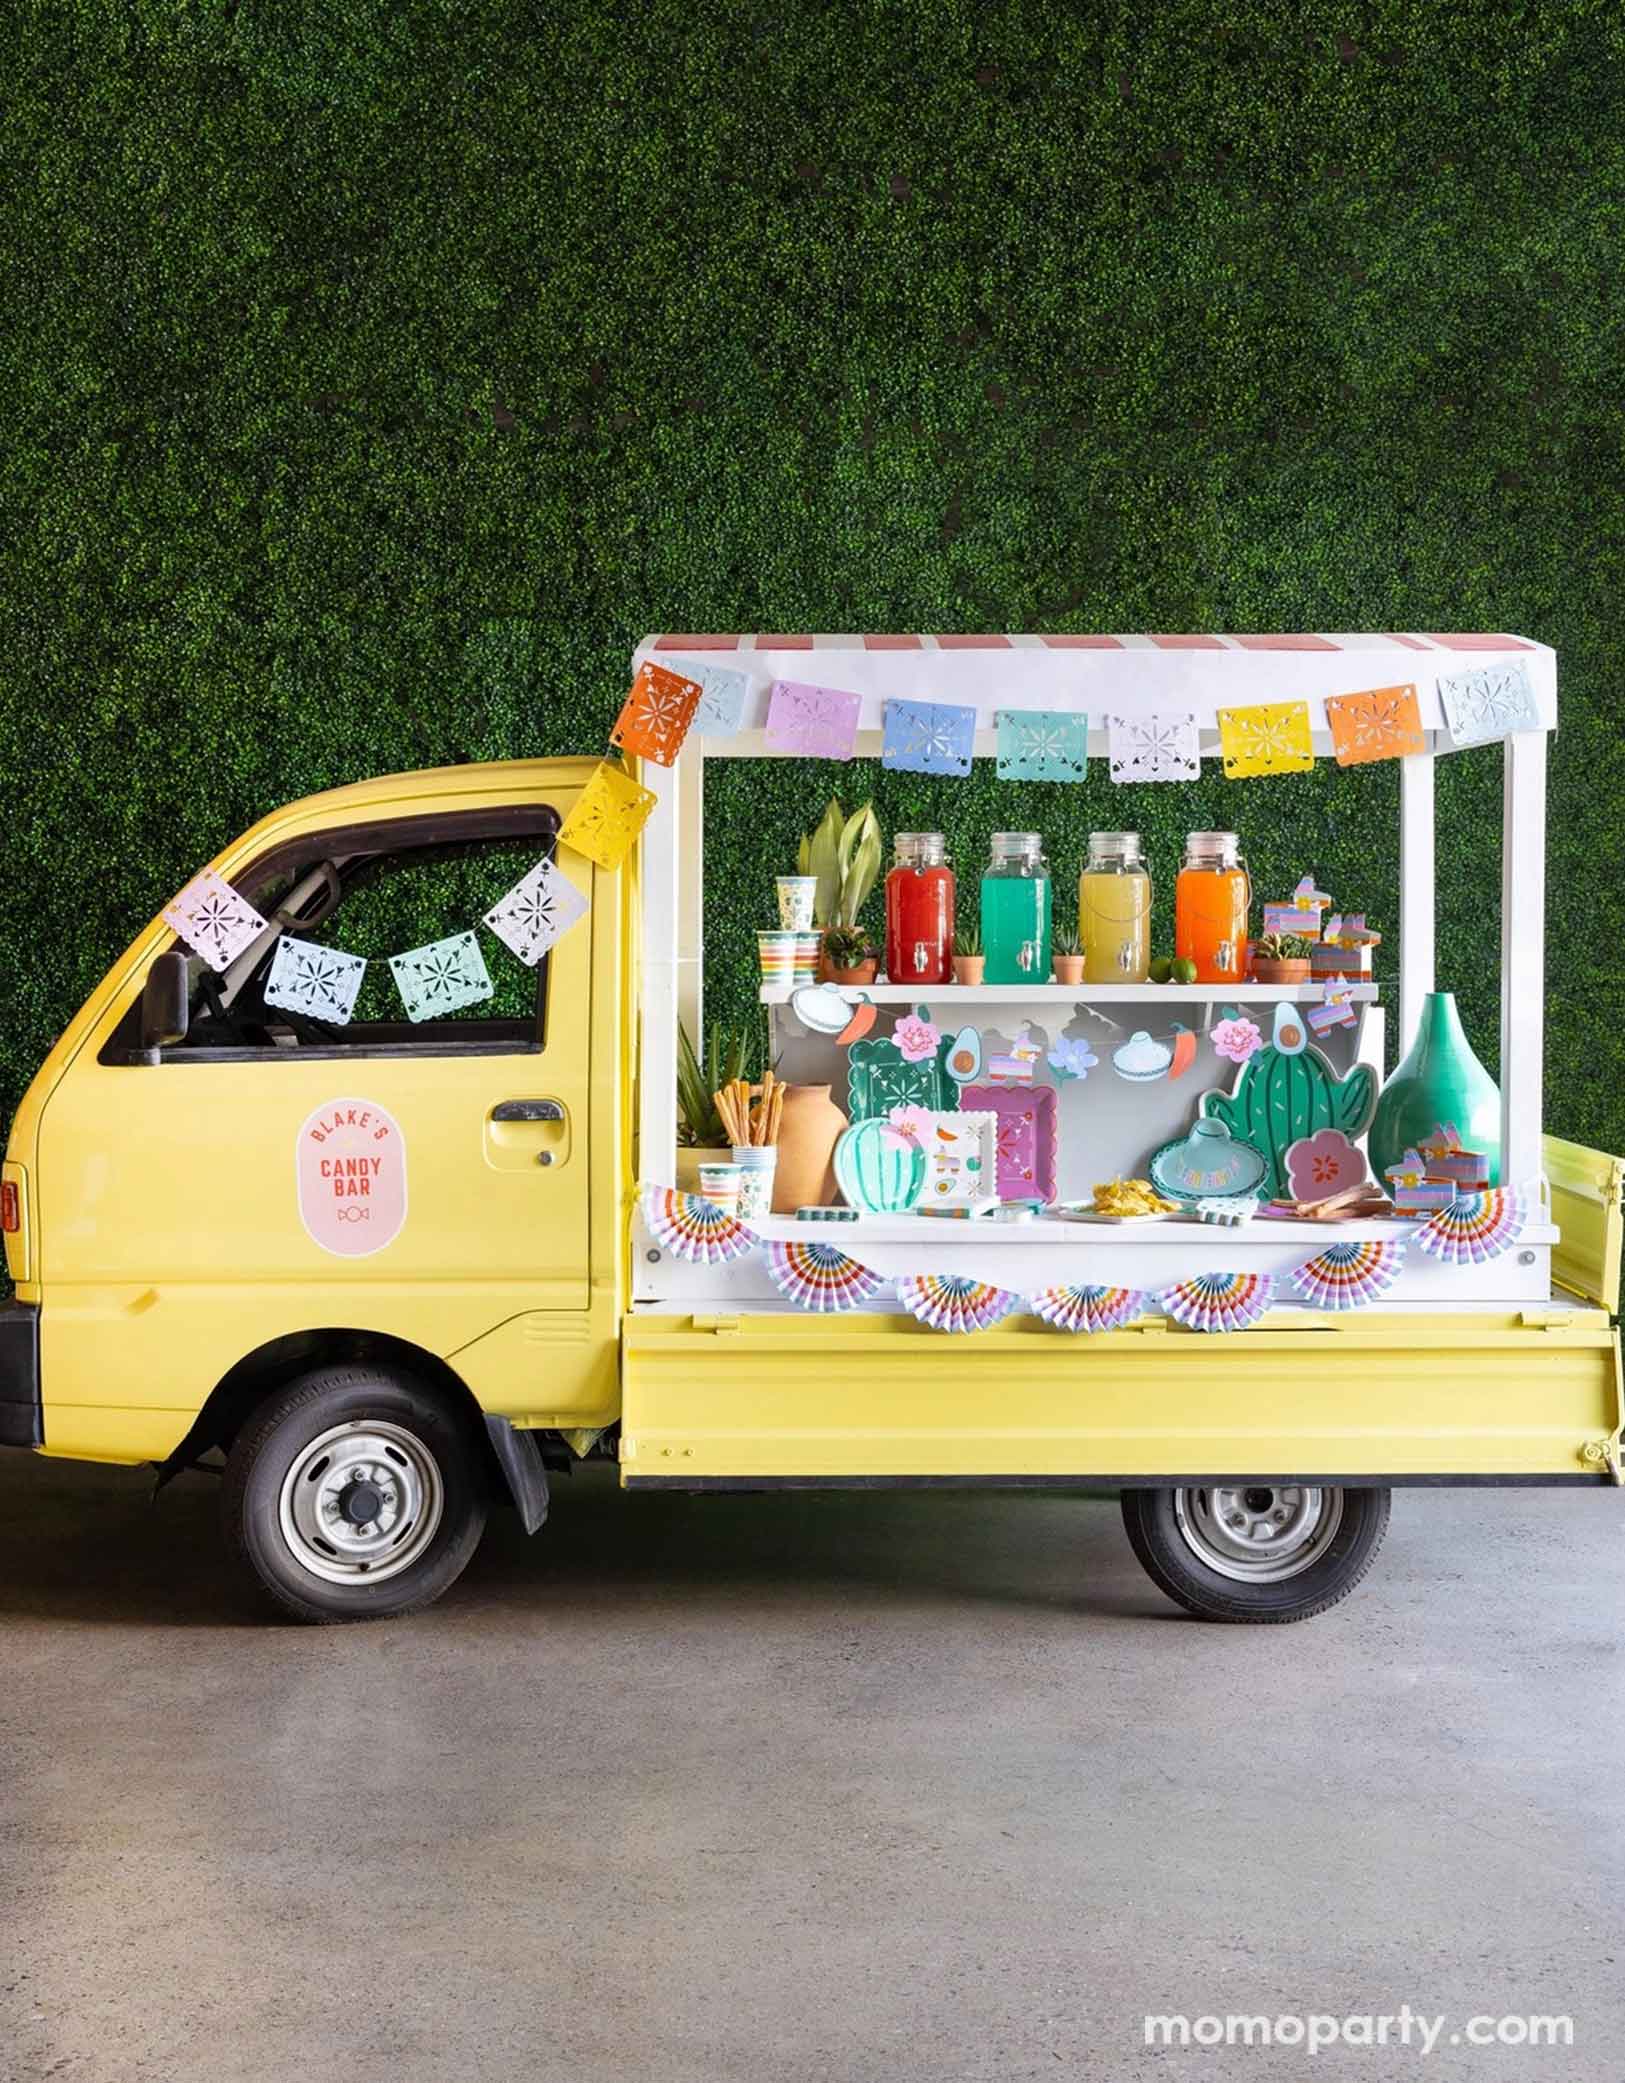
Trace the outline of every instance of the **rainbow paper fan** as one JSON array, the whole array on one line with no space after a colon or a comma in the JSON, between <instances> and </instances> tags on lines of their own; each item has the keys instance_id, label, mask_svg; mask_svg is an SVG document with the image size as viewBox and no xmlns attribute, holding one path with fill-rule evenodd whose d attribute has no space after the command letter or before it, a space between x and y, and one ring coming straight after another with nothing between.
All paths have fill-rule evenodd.
<instances>
[{"instance_id":1,"label":"rainbow paper fan","mask_svg":"<svg viewBox=\"0 0 1625 2083\"><path fill-rule=\"evenodd\" d=\"M1029 1298L1034 1313L1053 1326L1071 1332L1091 1332L1116 1329L1140 1315L1149 1299L1143 1291L1108 1285L1063 1283L1040 1290Z\"/></svg>"},{"instance_id":2,"label":"rainbow paper fan","mask_svg":"<svg viewBox=\"0 0 1625 2083\"><path fill-rule=\"evenodd\" d=\"M1450 1205L1431 1216L1416 1235L1421 1251L1448 1264L1482 1263L1500 1257L1520 1236L1528 1217L1528 1198L1521 1189L1496 1188L1459 1195Z\"/></svg>"},{"instance_id":3,"label":"rainbow paper fan","mask_svg":"<svg viewBox=\"0 0 1625 2083\"><path fill-rule=\"evenodd\" d=\"M656 1186L645 1189L641 1206L649 1229L659 1242L679 1258L689 1262L718 1264L728 1262L750 1251L756 1243L755 1233L733 1214L700 1197L670 1188Z\"/></svg>"},{"instance_id":4,"label":"rainbow paper fan","mask_svg":"<svg viewBox=\"0 0 1625 2083\"><path fill-rule=\"evenodd\" d=\"M898 1298L914 1319L935 1329L952 1332L966 1332L983 1329L999 1322L1020 1304L1020 1296L994 1285L957 1275L914 1275L897 1278L895 1285Z\"/></svg>"},{"instance_id":5,"label":"rainbow paper fan","mask_svg":"<svg viewBox=\"0 0 1625 2083\"><path fill-rule=\"evenodd\" d=\"M876 1274L830 1243L799 1240L769 1243L765 1252L768 1273L781 1294L804 1309L821 1313L850 1310L878 1294L887 1285L883 1276Z\"/></svg>"},{"instance_id":6,"label":"rainbow paper fan","mask_svg":"<svg viewBox=\"0 0 1625 2083\"><path fill-rule=\"evenodd\" d=\"M1312 1304L1332 1311L1362 1307L1391 1289L1400 1275L1409 1239L1370 1239L1331 1243L1289 1276L1295 1289Z\"/></svg>"},{"instance_id":7,"label":"rainbow paper fan","mask_svg":"<svg viewBox=\"0 0 1625 2083\"><path fill-rule=\"evenodd\" d=\"M1266 1274L1204 1273L1190 1278L1158 1293L1157 1302L1170 1317L1189 1328L1203 1332L1230 1331L1247 1327L1264 1314L1273 1299L1274 1277Z\"/></svg>"}]
</instances>

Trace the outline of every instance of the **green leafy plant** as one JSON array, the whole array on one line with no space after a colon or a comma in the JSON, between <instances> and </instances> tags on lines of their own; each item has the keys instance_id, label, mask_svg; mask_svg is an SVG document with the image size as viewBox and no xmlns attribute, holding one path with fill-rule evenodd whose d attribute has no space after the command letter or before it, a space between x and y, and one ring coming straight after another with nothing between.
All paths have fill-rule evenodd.
<instances>
[{"instance_id":1,"label":"green leafy plant","mask_svg":"<svg viewBox=\"0 0 1625 2083\"><path fill-rule=\"evenodd\" d=\"M1053 953L1065 957L1075 957L1083 952L1080 935L1075 927L1059 926L1054 928L1052 940Z\"/></svg>"},{"instance_id":2,"label":"green leafy plant","mask_svg":"<svg viewBox=\"0 0 1625 2083\"><path fill-rule=\"evenodd\" d=\"M814 831L803 835L798 847L797 873L815 876L814 921L820 927L853 927L878 878L882 860L881 829L870 802L847 818L838 799L832 797Z\"/></svg>"},{"instance_id":3,"label":"green leafy plant","mask_svg":"<svg viewBox=\"0 0 1625 2083\"><path fill-rule=\"evenodd\" d=\"M715 1108L713 1094L727 1084L741 1078L755 1081L761 1057L760 1039L747 1028L733 1029L719 1024L711 1027L706 1037L705 1063L701 1064L685 1024L678 1023L677 1095L680 1115L679 1142L686 1146L717 1147L730 1142Z\"/></svg>"},{"instance_id":4,"label":"green leafy plant","mask_svg":"<svg viewBox=\"0 0 1625 2083\"><path fill-rule=\"evenodd\" d=\"M1292 934L1265 934L1255 945L1255 958L1270 961L1306 960L1311 957L1312 943L1301 936Z\"/></svg>"},{"instance_id":5,"label":"green leafy plant","mask_svg":"<svg viewBox=\"0 0 1625 2083\"><path fill-rule=\"evenodd\" d=\"M867 960L874 952L868 937L862 930L851 926L837 925L827 930L824 936L824 949L831 967L837 969L852 969Z\"/></svg>"},{"instance_id":6,"label":"green leafy plant","mask_svg":"<svg viewBox=\"0 0 1625 2083\"><path fill-rule=\"evenodd\" d=\"M975 958L983 953L981 933L976 925L960 927L955 933L953 951L956 956L967 958Z\"/></svg>"}]
</instances>

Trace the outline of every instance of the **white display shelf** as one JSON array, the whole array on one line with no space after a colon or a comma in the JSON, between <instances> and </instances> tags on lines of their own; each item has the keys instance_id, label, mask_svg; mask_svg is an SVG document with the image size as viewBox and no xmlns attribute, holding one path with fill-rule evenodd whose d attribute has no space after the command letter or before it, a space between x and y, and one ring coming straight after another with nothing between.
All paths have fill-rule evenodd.
<instances>
[{"instance_id":1,"label":"white display shelf","mask_svg":"<svg viewBox=\"0 0 1625 2083\"><path fill-rule=\"evenodd\" d=\"M822 1241L857 1252L866 1244L957 1245L968 1243L996 1248L1064 1244L1078 1249L1155 1247L1188 1251L1194 1242L1246 1252L1261 1246L1298 1246L1305 1258L1326 1242L1413 1237L1421 1226L1420 1221L1370 1217L1338 1223L1257 1218L1236 1227L1202 1223L1196 1216L1172 1216L1164 1220L1113 1224L1039 1218L1027 1223L1003 1223L984 1218L957 1219L916 1215L861 1215L855 1222L808 1221L786 1214L751 1219L750 1227L765 1239L775 1241ZM1551 1245L1560 1234L1551 1223L1533 1219L1524 1228L1520 1244Z\"/></svg>"},{"instance_id":2,"label":"white display shelf","mask_svg":"<svg viewBox=\"0 0 1625 2083\"><path fill-rule=\"evenodd\" d=\"M1283 985L1251 982L1207 984L1109 983L1056 984L906 985L879 981L866 985L831 985L852 1003L866 999L878 1006L924 1003L935 1006L1011 1003L1055 1005L1165 1001L1171 1004L1260 1003L1320 1004L1328 987L1322 982ZM758 999L765 1006L788 1006L793 990L806 986L761 986ZM1380 993L1374 981L1332 986L1348 992L1352 1003L1374 1002Z\"/></svg>"}]
</instances>

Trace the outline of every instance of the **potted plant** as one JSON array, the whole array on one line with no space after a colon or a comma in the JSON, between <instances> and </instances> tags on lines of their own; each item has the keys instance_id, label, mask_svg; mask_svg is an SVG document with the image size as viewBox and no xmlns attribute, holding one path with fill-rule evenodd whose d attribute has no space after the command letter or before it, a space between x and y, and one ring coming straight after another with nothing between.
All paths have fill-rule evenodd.
<instances>
[{"instance_id":1,"label":"potted plant","mask_svg":"<svg viewBox=\"0 0 1625 2083\"><path fill-rule=\"evenodd\" d=\"M1058 927L1054 932L1052 946L1052 961L1056 983L1073 987L1082 983L1085 959L1078 933L1074 928Z\"/></svg>"},{"instance_id":2,"label":"potted plant","mask_svg":"<svg viewBox=\"0 0 1625 2083\"><path fill-rule=\"evenodd\" d=\"M1252 966L1253 979L1262 983L1296 984L1308 981L1311 973L1311 942L1295 934L1264 934L1256 944Z\"/></svg>"},{"instance_id":3,"label":"potted plant","mask_svg":"<svg viewBox=\"0 0 1625 2083\"><path fill-rule=\"evenodd\" d=\"M956 932L954 943L953 965L956 983L963 986L978 986L983 982L984 958L980 934L976 927L966 927Z\"/></svg>"},{"instance_id":4,"label":"potted plant","mask_svg":"<svg viewBox=\"0 0 1625 2083\"><path fill-rule=\"evenodd\" d=\"M686 1026L679 1022L677 1092L679 1112L676 1186L687 1191L698 1190L700 1163L727 1160L731 1153L731 1142L718 1114L713 1094L736 1081L754 1079L760 1054L757 1039L747 1030L712 1025L707 1035L705 1061L702 1066Z\"/></svg>"},{"instance_id":5,"label":"potted plant","mask_svg":"<svg viewBox=\"0 0 1625 2083\"><path fill-rule=\"evenodd\" d=\"M859 915L876 884L882 863L881 831L870 802L848 818L838 799L831 799L816 830L802 837L798 850L797 873L815 876L814 922L825 934L819 974L822 981L873 981L874 968L867 977L852 979L839 975L831 951L830 936L833 931L857 932ZM872 954L865 936L857 934L868 954Z\"/></svg>"},{"instance_id":6,"label":"potted plant","mask_svg":"<svg viewBox=\"0 0 1625 2083\"><path fill-rule=\"evenodd\" d=\"M860 985L875 982L878 966L878 956L863 930L854 926L837 925L826 929L823 942L823 957L828 969L828 980L839 984Z\"/></svg>"}]
</instances>

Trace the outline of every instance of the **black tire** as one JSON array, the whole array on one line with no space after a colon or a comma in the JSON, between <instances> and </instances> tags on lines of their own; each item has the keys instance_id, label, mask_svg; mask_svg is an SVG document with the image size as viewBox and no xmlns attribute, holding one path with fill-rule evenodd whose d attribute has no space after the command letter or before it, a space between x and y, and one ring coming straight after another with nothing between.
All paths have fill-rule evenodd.
<instances>
[{"instance_id":1,"label":"black tire","mask_svg":"<svg viewBox=\"0 0 1625 2083\"><path fill-rule=\"evenodd\" d=\"M1210 1524L1216 1490L1205 1486L1186 1488L1130 1488L1120 1494L1124 1525L1137 1558L1158 1587L1189 1612L1203 1619L1235 1623L1289 1623L1314 1617L1341 1601L1360 1583L1374 1559L1389 1524L1391 1493L1385 1486L1318 1490L1329 1529L1306 1537L1306 1553L1296 1574L1257 1581L1230 1575L1204 1559L1204 1523ZM1233 1487L1245 1500L1289 1499L1295 1492L1278 1486L1237 1484ZM1246 1570L1244 1557L1231 1565Z\"/></svg>"},{"instance_id":2,"label":"black tire","mask_svg":"<svg viewBox=\"0 0 1625 2083\"><path fill-rule=\"evenodd\" d=\"M426 1608L456 1581L478 1544L485 1520L484 1488L476 1448L461 1417L421 1383L365 1365L332 1365L309 1371L274 1393L243 1425L228 1454L222 1500L224 1531L232 1554L285 1617L316 1624L399 1616ZM342 1515L357 1496L381 1502L372 1531L343 1523L332 1540L355 1543L354 1555L326 1541L318 1497L334 1505L331 1482L346 1453L367 1451L368 1440L383 1444L358 1470L382 1469L381 1483L346 1482L336 1501ZM349 1573L333 1582L302 1560L301 1544L311 1563ZM324 1453L311 1457L312 1444L336 1434ZM316 1518L314 1537L298 1529ZM396 1521L385 1529L392 1500ZM316 1484L308 1500L301 1486Z\"/></svg>"}]
</instances>

